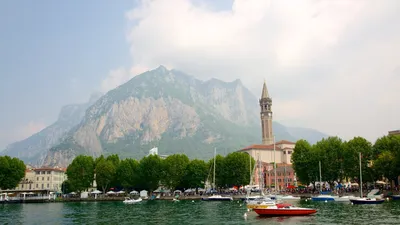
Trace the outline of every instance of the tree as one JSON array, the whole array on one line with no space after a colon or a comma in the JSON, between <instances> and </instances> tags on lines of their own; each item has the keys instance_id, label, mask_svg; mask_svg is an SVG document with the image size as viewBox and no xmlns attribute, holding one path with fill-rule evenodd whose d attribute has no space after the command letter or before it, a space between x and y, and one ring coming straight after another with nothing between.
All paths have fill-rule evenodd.
<instances>
[{"instance_id":1,"label":"tree","mask_svg":"<svg viewBox=\"0 0 400 225\"><path fill-rule=\"evenodd\" d=\"M321 162L322 178L323 181L327 181L332 187L334 181L341 180L344 178L344 171L343 164L344 166L343 157L343 144L341 139L337 137L328 137L327 139L323 139L315 144L314 147L316 151Z\"/></svg>"},{"instance_id":2,"label":"tree","mask_svg":"<svg viewBox=\"0 0 400 225\"><path fill-rule=\"evenodd\" d=\"M25 171L26 167L24 163L24 162L17 158L12 158L8 156L0 156L0 189L12 189L18 186L18 185L21 180L25 175Z\"/></svg>"},{"instance_id":3,"label":"tree","mask_svg":"<svg viewBox=\"0 0 400 225\"><path fill-rule=\"evenodd\" d=\"M165 175L163 180L165 185L169 188L173 189L174 191L176 187L177 187L182 183L183 177L185 174L185 170L190 161L189 162L189 158L186 155L182 154L174 154L169 156L164 160L163 161L163 166Z\"/></svg>"},{"instance_id":4,"label":"tree","mask_svg":"<svg viewBox=\"0 0 400 225\"><path fill-rule=\"evenodd\" d=\"M115 169L119 167L120 161L119 156L116 154L112 154L114 155L109 155L106 159L106 160L111 162L114 166ZM114 187L116 186L120 186L118 177L114 176L110 184L110 186Z\"/></svg>"},{"instance_id":5,"label":"tree","mask_svg":"<svg viewBox=\"0 0 400 225\"><path fill-rule=\"evenodd\" d=\"M66 180L62 183L61 188L62 193L66 194L71 192L75 191L71 185L69 180Z\"/></svg>"},{"instance_id":6,"label":"tree","mask_svg":"<svg viewBox=\"0 0 400 225\"><path fill-rule=\"evenodd\" d=\"M395 158L391 152L387 151L383 151L382 153L381 151L378 157L374 162L374 168L376 169L377 173L382 175L391 181L392 181L396 180L399 174L397 171L398 171Z\"/></svg>"},{"instance_id":7,"label":"tree","mask_svg":"<svg viewBox=\"0 0 400 225\"><path fill-rule=\"evenodd\" d=\"M116 176L116 169L112 161L103 159L103 160L98 161L98 162L95 169L96 173L96 180L97 186L101 187L103 192L104 192L109 188L111 183L115 180Z\"/></svg>"},{"instance_id":8,"label":"tree","mask_svg":"<svg viewBox=\"0 0 400 225\"><path fill-rule=\"evenodd\" d=\"M297 176L302 183L307 185L310 183L315 183L319 175L319 171L318 162L319 160L317 152L312 147L305 139L297 141L291 157L292 164Z\"/></svg>"},{"instance_id":9,"label":"tree","mask_svg":"<svg viewBox=\"0 0 400 225\"><path fill-rule=\"evenodd\" d=\"M255 161L249 154L241 152L234 152L229 154L224 158L224 162L222 168L225 172L224 175L224 179L225 183L228 187L246 185L250 183L250 159L251 161L251 165L255 165Z\"/></svg>"},{"instance_id":10,"label":"tree","mask_svg":"<svg viewBox=\"0 0 400 225\"><path fill-rule=\"evenodd\" d=\"M73 189L77 190L79 192L85 190L91 186L93 182L94 178L94 161L92 157L90 156L78 155L72 162L68 167L66 173L68 177L68 179Z\"/></svg>"},{"instance_id":11,"label":"tree","mask_svg":"<svg viewBox=\"0 0 400 225\"><path fill-rule=\"evenodd\" d=\"M380 175L385 177L391 181L394 181L396 186L398 186L397 177L400 173L400 137L392 135L388 135L378 139L375 143L373 147L373 153L376 159L373 163L373 167L377 172Z\"/></svg>"},{"instance_id":12,"label":"tree","mask_svg":"<svg viewBox=\"0 0 400 225\"><path fill-rule=\"evenodd\" d=\"M139 176L139 163L137 160L133 159L125 159L120 162L116 172L116 176L118 179L118 183L126 190L135 187L136 183L138 182Z\"/></svg>"},{"instance_id":13,"label":"tree","mask_svg":"<svg viewBox=\"0 0 400 225\"><path fill-rule=\"evenodd\" d=\"M351 140L347 142L343 143L343 168L345 172L345 176L349 178L353 178L357 177L359 181L359 153L363 154L362 155L362 159L361 161L362 165L363 181L374 181L374 174L372 169L367 165L371 162L373 155L372 144L364 138L360 137L356 137Z\"/></svg>"},{"instance_id":14,"label":"tree","mask_svg":"<svg viewBox=\"0 0 400 225\"><path fill-rule=\"evenodd\" d=\"M196 193L197 191L198 187L203 187L207 177L208 171L208 167L207 163L202 160L194 159L187 165L184 176L183 175L182 183L181 185L185 188L196 188Z\"/></svg>"},{"instance_id":15,"label":"tree","mask_svg":"<svg viewBox=\"0 0 400 225\"><path fill-rule=\"evenodd\" d=\"M160 180L162 173L162 162L161 158L157 155L150 155L146 157L145 157L140 160L139 167L139 177L138 188L141 188L147 190L151 192L157 189L160 184Z\"/></svg>"}]
</instances>

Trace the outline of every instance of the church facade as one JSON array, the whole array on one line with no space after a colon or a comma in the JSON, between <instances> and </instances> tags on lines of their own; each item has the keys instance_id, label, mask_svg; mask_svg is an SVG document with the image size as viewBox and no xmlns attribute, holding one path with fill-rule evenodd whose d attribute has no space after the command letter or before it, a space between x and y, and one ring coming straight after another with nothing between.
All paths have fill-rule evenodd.
<instances>
[{"instance_id":1,"label":"church facade","mask_svg":"<svg viewBox=\"0 0 400 225\"><path fill-rule=\"evenodd\" d=\"M273 166L274 162L276 163L277 179L276 183L281 189L290 186L295 185L296 181L296 177L291 165L291 156L294 150L295 143L287 140L281 140L275 143L275 138L273 134L272 123L273 118L272 105L272 99L269 95L265 80L264 82L261 97L259 101L260 109L260 114L262 134L262 144L253 144L237 151L242 152L246 152L257 161L259 158L262 163L265 187L271 186L275 186L274 175L275 171ZM255 183L258 184L257 179L255 179Z\"/></svg>"}]
</instances>

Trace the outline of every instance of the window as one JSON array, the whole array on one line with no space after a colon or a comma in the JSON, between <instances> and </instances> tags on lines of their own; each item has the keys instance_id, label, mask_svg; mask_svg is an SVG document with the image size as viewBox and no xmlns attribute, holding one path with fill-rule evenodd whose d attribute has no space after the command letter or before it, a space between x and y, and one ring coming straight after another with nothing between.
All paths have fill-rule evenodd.
<instances>
[{"instance_id":1,"label":"window","mask_svg":"<svg viewBox=\"0 0 400 225\"><path fill-rule=\"evenodd\" d=\"M22 184L22 190L24 188L24 184Z\"/></svg>"},{"instance_id":2,"label":"window","mask_svg":"<svg viewBox=\"0 0 400 225\"><path fill-rule=\"evenodd\" d=\"M50 177L47 177L48 182L50 179Z\"/></svg>"},{"instance_id":3,"label":"window","mask_svg":"<svg viewBox=\"0 0 400 225\"><path fill-rule=\"evenodd\" d=\"M292 175L290 174L292 173L288 172L288 176Z\"/></svg>"},{"instance_id":4,"label":"window","mask_svg":"<svg viewBox=\"0 0 400 225\"><path fill-rule=\"evenodd\" d=\"M286 154L286 151L283 151L283 154Z\"/></svg>"},{"instance_id":5,"label":"window","mask_svg":"<svg viewBox=\"0 0 400 225\"><path fill-rule=\"evenodd\" d=\"M288 151L288 154L291 154L292 152L293 151Z\"/></svg>"},{"instance_id":6,"label":"window","mask_svg":"<svg viewBox=\"0 0 400 225\"><path fill-rule=\"evenodd\" d=\"M38 171L34 172L38 175L40 174L40 171Z\"/></svg>"},{"instance_id":7,"label":"window","mask_svg":"<svg viewBox=\"0 0 400 225\"><path fill-rule=\"evenodd\" d=\"M37 182L39 179L39 177L37 177Z\"/></svg>"},{"instance_id":8,"label":"window","mask_svg":"<svg viewBox=\"0 0 400 225\"><path fill-rule=\"evenodd\" d=\"M38 184L36 184L36 188L38 188Z\"/></svg>"},{"instance_id":9,"label":"window","mask_svg":"<svg viewBox=\"0 0 400 225\"><path fill-rule=\"evenodd\" d=\"M42 182L41 188L44 189L44 184Z\"/></svg>"},{"instance_id":10,"label":"window","mask_svg":"<svg viewBox=\"0 0 400 225\"><path fill-rule=\"evenodd\" d=\"M44 179L44 177L42 177L42 182Z\"/></svg>"},{"instance_id":11,"label":"window","mask_svg":"<svg viewBox=\"0 0 400 225\"><path fill-rule=\"evenodd\" d=\"M51 171L47 171L47 174L51 174Z\"/></svg>"},{"instance_id":12,"label":"window","mask_svg":"<svg viewBox=\"0 0 400 225\"><path fill-rule=\"evenodd\" d=\"M47 184L47 188L49 188L49 184Z\"/></svg>"}]
</instances>

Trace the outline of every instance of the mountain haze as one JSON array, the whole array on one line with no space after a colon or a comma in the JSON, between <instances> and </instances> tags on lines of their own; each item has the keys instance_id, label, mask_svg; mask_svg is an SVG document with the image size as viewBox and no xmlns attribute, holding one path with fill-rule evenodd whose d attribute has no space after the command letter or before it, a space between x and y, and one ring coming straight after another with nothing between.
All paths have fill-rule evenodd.
<instances>
[{"instance_id":1,"label":"mountain haze","mask_svg":"<svg viewBox=\"0 0 400 225\"><path fill-rule=\"evenodd\" d=\"M81 121L85 114L85 110L96 101L102 95L99 93L92 94L92 95L87 103L79 104L72 104L62 107L56 122L35 134L21 141L16 142L7 146L5 150L0 153L3 155L8 155L14 157L18 157L28 163L39 165L46 155L48 149L60 143L61 139L67 133L75 126Z\"/></svg>"}]
</instances>

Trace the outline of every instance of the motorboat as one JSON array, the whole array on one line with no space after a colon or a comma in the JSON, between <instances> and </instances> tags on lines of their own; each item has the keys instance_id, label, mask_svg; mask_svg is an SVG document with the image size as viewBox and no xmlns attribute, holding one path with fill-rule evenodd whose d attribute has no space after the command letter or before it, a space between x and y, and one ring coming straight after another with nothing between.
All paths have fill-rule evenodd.
<instances>
[{"instance_id":1,"label":"motorboat","mask_svg":"<svg viewBox=\"0 0 400 225\"><path fill-rule=\"evenodd\" d=\"M231 201L234 199L230 196L225 196L217 195L213 195L208 197L203 197L202 200L205 201Z\"/></svg>"},{"instance_id":2,"label":"motorboat","mask_svg":"<svg viewBox=\"0 0 400 225\"><path fill-rule=\"evenodd\" d=\"M123 202L123 203L127 204L131 204L138 203L142 201L142 198L134 199L132 199L128 197L127 196Z\"/></svg>"},{"instance_id":3,"label":"motorboat","mask_svg":"<svg viewBox=\"0 0 400 225\"><path fill-rule=\"evenodd\" d=\"M316 213L317 211L316 209L306 208L302 208L294 206L285 206L281 207L277 205L273 206L272 206L265 208L259 208L257 207L253 209L258 215L263 216L267 216L271 217L276 216L301 216L310 215Z\"/></svg>"},{"instance_id":4,"label":"motorboat","mask_svg":"<svg viewBox=\"0 0 400 225\"><path fill-rule=\"evenodd\" d=\"M264 196L260 195L254 195L252 196L248 196L241 198L241 200L246 201L250 201L264 198Z\"/></svg>"},{"instance_id":5,"label":"motorboat","mask_svg":"<svg viewBox=\"0 0 400 225\"><path fill-rule=\"evenodd\" d=\"M349 202L350 200L351 199L356 197L352 196L342 196L334 199L336 200L334 201L339 202Z\"/></svg>"},{"instance_id":6,"label":"motorboat","mask_svg":"<svg viewBox=\"0 0 400 225\"><path fill-rule=\"evenodd\" d=\"M277 199L279 200L300 200L301 198L300 197L296 197L291 195L282 195L284 196L280 196L280 198Z\"/></svg>"},{"instance_id":7,"label":"motorboat","mask_svg":"<svg viewBox=\"0 0 400 225\"><path fill-rule=\"evenodd\" d=\"M370 198L351 198L350 201L351 203L356 204L381 204L385 201L384 199Z\"/></svg>"},{"instance_id":8,"label":"motorboat","mask_svg":"<svg viewBox=\"0 0 400 225\"><path fill-rule=\"evenodd\" d=\"M338 198L337 196L327 195L317 195L319 196L314 196L312 197L312 201L334 201Z\"/></svg>"}]
</instances>

